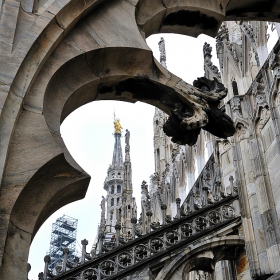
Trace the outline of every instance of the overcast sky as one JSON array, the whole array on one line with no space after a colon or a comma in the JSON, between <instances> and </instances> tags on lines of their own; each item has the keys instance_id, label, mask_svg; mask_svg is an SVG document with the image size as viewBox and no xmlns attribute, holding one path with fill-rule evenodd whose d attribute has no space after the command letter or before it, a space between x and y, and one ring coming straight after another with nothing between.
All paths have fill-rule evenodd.
<instances>
[{"instance_id":1,"label":"overcast sky","mask_svg":"<svg viewBox=\"0 0 280 280\"><path fill-rule=\"evenodd\" d=\"M130 130L133 189L138 205L138 216L140 207L140 187L143 180L149 182L149 177L154 171L153 132L153 121L154 107L140 102L135 104L113 101L96 101L81 107L68 116L61 126L61 133L68 149L74 158L87 173L91 175L91 181L85 199L70 204L60 209L50 217L42 226L33 240L30 251L29 262L32 268L29 274L29 279L37 280L38 273L43 271L44 265L43 259L49 249L52 223L64 214L78 219L77 243L76 250L81 251L80 242L85 238L90 241L87 250L89 252L95 238L100 217L100 206L101 196L107 194L102 187L113 155L114 138L113 113L119 118L123 128ZM154 54L155 58L159 60L158 44L160 37L164 37L166 45L167 69L190 84L195 78L204 76L203 65L203 42L209 42L213 48L213 63L218 66L215 48L215 39L204 35L194 38L186 36L170 34L160 34L149 37L147 41ZM270 50L275 40L271 39L269 43ZM122 145L124 153L124 139L122 139Z\"/></svg>"}]
</instances>

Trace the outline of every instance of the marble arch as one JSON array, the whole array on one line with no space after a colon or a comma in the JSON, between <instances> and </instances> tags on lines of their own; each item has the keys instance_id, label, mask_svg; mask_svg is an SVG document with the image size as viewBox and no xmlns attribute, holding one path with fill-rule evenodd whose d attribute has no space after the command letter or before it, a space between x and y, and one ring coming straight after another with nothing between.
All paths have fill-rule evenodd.
<instances>
[{"instance_id":1,"label":"marble arch","mask_svg":"<svg viewBox=\"0 0 280 280\"><path fill-rule=\"evenodd\" d=\"M244 240L237 236L233 235L229 236L215 237L211 238L207 241L203 240L185 250L170 262L166 264L158 274L155 280L165 280L172 279L172 275L179 271L182 275L181 274L182 279L186 279L182 276L186 275L195 268L199 262L199 257L206 258L203 255L204 252L212 252L206 255L211 255L211 260L207 264L204 269L209 268L211 269L210 266L215 266L215 263L223 259L227 259L229 256L226 251L222 250L227 246L231 246L236 247L244 245Z\"/></svg>"}]
</instances>

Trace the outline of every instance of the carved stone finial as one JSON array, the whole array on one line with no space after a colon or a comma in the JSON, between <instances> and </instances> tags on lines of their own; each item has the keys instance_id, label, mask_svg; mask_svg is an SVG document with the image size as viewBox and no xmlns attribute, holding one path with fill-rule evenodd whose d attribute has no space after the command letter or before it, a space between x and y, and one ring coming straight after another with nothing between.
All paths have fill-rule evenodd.
<instances>
[{"instance_id":1,"label":"carved stone finial","mask_svg":"<svg viewBox=\"0 0 280 280\"><path fill-rule=\"evenodd\" d=\"M141 188L143 188L147 187L147 182L144 180L143 179L141 186Z\"/></svg>"},{"instance_id":2,"label":"carved stone finial","mask_svg":"<svg viewBox=\"0 0 280 280\"><path fill-rule=\"evenodd\" d=\"M51 259L50 255L46 255L44 258L44 262L47 263L48 263L52 260Z\"/></svg>"},{"instance_id":3,"label":"carved stone finial","mask_svg":"<svg viewBox=\"0 0 280 280\"><path fill-rule=\"evenodd\" d=\"M151 182L154 184L159 184L160 178L159 174L157 173L159 172L156 172L150 176Z\"/></svg>"},{"instance_id":4,"label":"carved stone finial","mask_svg":"<svg viewBox=\"0 0 280 280\"><path fill-rule=\"evenodd\" d=\"M100 204L102 212L106 211L105 210L105 204L106 200L104 196L102 196L101 204Z\"/></svg>"},{"instance_id":5,"label":"carved stone finial","mask_svg":"<svg viewBox=\"0 0 280 280\"><path fill-rule=\"evenodd\" d=\"M121 225L120 224L116 224L115 227L116 230L121 230Z\"/></svg>"},{"instance_id":6,"label":"carved stone finial","mask_svg":"<svg viewBox=\"0 0 280 280\"><path fill-rule=\"evenodd\" d=\"M88 245L88 240L85 239L81 241L81 244L84 245Z\"/></svg>"},{"instance_id":7,"label":"carved stone finial","mask_svg":"<svg viewBox=\"0 0 280 280\"><path fill-rule=\"evenodd\" d=\"M167 209L167 205L166 204L162 204L161 207L162 210L166 210Z\"/></svg>"},{"instance_id":8,"label":"carved stone finial","mask_svg":"<svg viewBox=\"0 0 280 280\"><path fill-rule=\"evenodd\" d=\"M205 75L203 76L207 77L211 76L216 77L219 82L221 82L221 75L218 68L213 64L211 60L212 56L211 54L212 52L212 47L206 42L205 42L203 47L204 59L204 67Z\"/></svg>"},{"instance_id":9,"label":"carved stone finial","mask_svg":"<svg viewBox=\"0 0 280 280\"><path fill-rule=\"evenodd\" d=\"M180 198L176 198L176 204L180 204L181 200Z\"/></svg>"},{"instance_id":10,"label":"carved stone finial","mask_svg":"<svg viewBox=\"0 0 280 280\"><path fill-rule=\"evenodd\" d=\"M128 162L130 161L130 132L127 128L126 130L125 137L125 161Z\"/></svg>"},{"instance_id":11,"label":"carved stone finial","mask_svg":"<svg viewBox=\"0 0 280 280\"><path fill-rule=\"evenodd\" d=\"M68 254L69 253L69 249L66 247L64 248L63 249L63 254Z\"/></svg>"},{"instance_id":12,"label":"carved stone finial","mask_svg":"<svg viewBox=\"0 0 280 280\"><path fill-rule=\"evenodd\" d=\"M204 59L207 55L208 56L212 57L211 52L212 54L212 47L206 42L205 42L203 47Z\"/></svg>"},{"instance_id":13,"label":"carved stone finial","mask_svg":"<svg viewBox=\"0 0 280 280\"><path fill-rule=\"evenodd\" d=\"M143 179L141 186L142 193L145 192L143 193L148 193L148 186L146 181L144 180Z\"/></svg>"},{"instance_id":14,"label":"carved stone finial","mask_svg":"<svg viewBox=\"0 0 280 280\"><path fill-rule=\"evenodd\" d=\"M157 44L159 44L160 58L160 63L161 63L163 67L167 68L166 59L166 53L165 46L165 42L163 37L161 37L160 42Z\"/></svg>"},{"instance_id":15,"label":"carved stone finial","mask_svg":"<svg viewBox=\"0 0 280 280\"><path fill-rule=\"evenodd\" d=\"M129 146L130 144L130 132L127 128L126 130L125 139L125 144Z\"/></svg>"},{"instance_id":16,"label":"carved stone finial","mask_svg":"<svg viewBox=\"0 0 280 280\"><path fill-rule=\"evenodd\" d=\"M148 217L151 217L153 213L151 211L147 211L146 214Z\"/></svg>"},{"instance_id":17,"label":"carved stone finial","mask_svg":"<svg viewBox=\"0 0 280 280\"><path fill-rule=\"evenodd\" d=\"M223 23L220 28L216 37L216 40L221 42L224 41L228 41L228 36L229 32L228 29L224 23Z\"/></svg>"}]
</instances>

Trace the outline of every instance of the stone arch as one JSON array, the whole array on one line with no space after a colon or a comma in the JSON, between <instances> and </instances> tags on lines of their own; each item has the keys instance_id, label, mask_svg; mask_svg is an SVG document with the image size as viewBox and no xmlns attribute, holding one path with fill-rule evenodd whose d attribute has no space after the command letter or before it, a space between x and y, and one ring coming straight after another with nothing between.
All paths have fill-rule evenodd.
<instances>
[{"instance_id":1,"label":"stone arch","mask_svg":"<svg viewBox=\"0 0 280 280\"><path fill-rule=\"evenodd\" d=\"M276 2L271 0L269 1L264 0L241 3L238 1L224 1L220 2L215 0L210 0L207 4L202 0L185 2L184 0L174 1L164 1L156 0L151 3L149 0L143 0L137 2L136 16L136 20L142 33L146 37L158 33L176 33L196 37L202 33L214 37L223 21L227 21L246 20L251 19L263 21L265 20L279 22Z\"/></svg>"},{"instance_id":2,"label":"stone arch","mask_svg":"<svg viewBox=\"0 0 280 280\"><path fill-rule=\"evenodd\" d=\"M144 0L137 3L136 21L146 37L156 33L177 33L196 37L202 33L212 36L215 36L218 29L224 18L224 16L220 9L218 1L212 0L209 5L205 5L205 2L201 1L192 1L187 3L183 0L176 1L161 1L157 0L152 2L152 9L150 1Z\"/></svg>"},{"instance_id":3,"label":"stone arch","mask_svg":"<svg viewBox=\"0 0 280 280\"><path fill-rule=\"evenodd\" d=\"M140 82L149 80L164 85L167 81L167 77L161 75L161 81L157 78L161 71L155 63L151 52L147 50L131 48L105 48L92 51L84 55L77 56L63 65L52 77L47 87L44 97L43 111L46 121L51 132L57 135L61 122L73 111L79 107L89 102L96 100L119 100L131 102L135 102L139 100L155 105L155 97L149 92L146 96L143 92L142 96L136 92L135 96L127 91L123 92L120 87L120 83L125 80L137 78ZM168 108L163 106L160 109L168 112Z\"/></svg>"},{"instance_id":4,"label":"stone arch","mask_svg":"<svg viewBox=\"0 0 280 280\"><path fill-rule=\"evenodd\" d=\"M237 236L232 235L232 236L215 237L202 242L198 243L193 246L189 246L186 250L178 255L170 262L165 266L163 268L158 274L155 280L166 280L170 279L173 274L179 267L183 266L183 274L186 275L192 269L195 264L194 257L199 255L203 256L203 253L207 251L211 251L215 250L217 252L213 256L213 264L227 257L227 250L225 250L225 247L237 246L244 247L244 239Z\"/></svg>"},{"instance_id":5,"label":"stone arch","mask_svg":"<svg viewBox=\"0 0 280 280\"><path fill-rule=\"evenodd\" d=\"M37 171L30 179L17 198L12 208L8 229L8 236L6 244L4 256L5 262L12 264L12 268L9 266L2 266L1 275L9 275L10 279L15 279L24 272L24 268L22 264L26 263L30 244L37 231L47 218L57 210L63 206L77 200L84 198L90 179L88 175L77 170L66 161L62 153L48 162Z\"/></svg>"}]
</instances>

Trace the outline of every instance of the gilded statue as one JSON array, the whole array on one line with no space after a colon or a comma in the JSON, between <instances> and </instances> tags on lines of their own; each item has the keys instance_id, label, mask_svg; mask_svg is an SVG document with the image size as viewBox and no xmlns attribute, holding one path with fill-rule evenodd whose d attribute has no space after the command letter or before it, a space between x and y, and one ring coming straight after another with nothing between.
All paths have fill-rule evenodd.
<instances>
[{"instance_id":1,"label":"gilded statue","mask_svg":"<svg viewBox=\"0 0 280 280\"><path fill-rule=\"evenodd\" d=\"M116 119L115 123L114 121L115 133L117 134L121 134L121 131L122 127L119 120L120 119Z\"/></svg>"}]
</instances>

